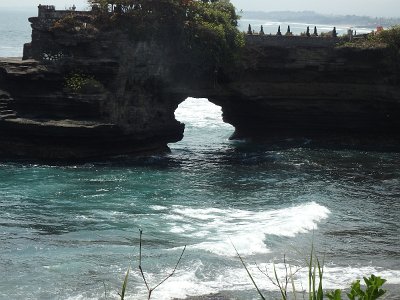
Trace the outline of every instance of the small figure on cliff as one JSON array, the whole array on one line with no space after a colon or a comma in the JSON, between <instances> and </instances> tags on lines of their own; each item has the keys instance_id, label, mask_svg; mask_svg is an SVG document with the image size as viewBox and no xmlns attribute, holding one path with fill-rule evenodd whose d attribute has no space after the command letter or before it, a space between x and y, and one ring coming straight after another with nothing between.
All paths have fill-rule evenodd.
<instances>
[{"instance_id":1,"label":"small figure on cliff","mask_svg":"<svg viewBox=\"0 0 400 300\"><path fill-rule=\"evenodd\" d=\"M348 29L348 35L347 33L349 41L352 41L354 35L353 34L353 30L352 29Z\"/></svg>"},{"instance_id":2,"label":"small figure on cliff","mask_svg":"<svg viewBox=\"0 0 400 300\"><path fill-rule=\"evenodd\" d=\"M276 35L278 36L282 36L281 32L281 28L279 25L278 30L278 31Z\"/></svg>"},{"instance_id":3,"label":"small figure on cliff","mask_svg":"<svg viewBox=\"0 0 400 300\"><path fill-rule=\"evenodd\" d=\"M265 35L263 27L263 25L261 25L261 29L259 33L259 35Z\"/></svg>"},{"instance_id":4,"label":"small figure on cliff","mask_svg":"<svg viewBox=\"0 0 400 300\"><path fill-rule=\"evenodd\" d=\"M335 28L334 26L332 33L332 37L336 38L337 36L336 26Z\"/></svg>"},{"instance_id":5,"label":"small figure on cliff","mask_svg":"<svg viewBox=\"0 0 400 300\"><path fill-rule=\"evenodd\" d=\"M248 28L247 34L252 35L253 34L252 29L250 24L249 23Z\"/></svg>"},{"instance_id":6,"label":"small figure on cliff","mask_svg":"<svg viewBox=\"0 0 400 300\"><path fill-rule=\"evenodd\" d=\"M309 25L308 27L307 25L306 36L309 37L311 36L310 31Z\"/></svg>"},{"instance_id":7,"label":"small figure on cliff","mask_svg":"<svg viewBox=\"0 0 400 300\"><path fill-rule=\"evenodd\" d=\"M317 28L315 25L314 30L313 36L318 36Z\"/></svg>"}]
</instances>

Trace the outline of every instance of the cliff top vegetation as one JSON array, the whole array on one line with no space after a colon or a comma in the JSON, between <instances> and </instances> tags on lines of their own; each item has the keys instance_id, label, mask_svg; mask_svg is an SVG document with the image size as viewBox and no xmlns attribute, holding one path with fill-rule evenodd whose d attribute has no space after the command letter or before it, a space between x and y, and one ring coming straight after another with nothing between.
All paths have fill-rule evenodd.
<instances>
[{"instance_id":1,"label":"cliff top vegetation","mask_svg":"<svg viewBox=\"0 0 400 300\"><path fill-rule=\"evenodd\" d=\"M366 35L361 39L355 39L349 42L343 44L339 46L344 47L353 47L365 49L372 48L384 48L388 47L392 49L395 55L399 55L400 47L400 25L396 25L388 29Z\"/></svg>"},{"instance_id":2,"label":"cliff top vegetation","mask_svg":"<svg viewBox=\"0 0 400 300\"><path fill-rule=\"evenodd\" d=\"M87 0L93 8L93 18L91 22L95 32L103 32L113 30L118 30L127 34L132 41L154 40L173 45L183 58L196 63L198 68L211 72L226 67L230 67L238 58L241 49L244 44L244 37L237 27L239 18L235 8L229 0L159 0L155 1L143 0Z\"/></svg>"}]
</instances>

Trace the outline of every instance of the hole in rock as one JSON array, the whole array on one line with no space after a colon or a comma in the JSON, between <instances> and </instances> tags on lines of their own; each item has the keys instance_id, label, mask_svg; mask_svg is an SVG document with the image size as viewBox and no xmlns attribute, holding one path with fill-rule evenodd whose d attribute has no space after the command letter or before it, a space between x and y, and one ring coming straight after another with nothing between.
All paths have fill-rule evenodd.
<instances>
[{"instance_id":1,"label":"hole in rock","mask_svg":"<svg viewBox=\"0 0 400 300\"><path fill-rule=\"evenodd\" d=\"M222 112L221 107L214 104L204 98L188 98L179 105L175 112L175 118L179 121L185 124L184 139L177 144L170 144L171 148L179 147L192 148L206 148L210 150L213 148L218 148L229 143L228 139L232 134L235 128L231 125L223 122L222 117Z\"/></svg>"}]
</instances>

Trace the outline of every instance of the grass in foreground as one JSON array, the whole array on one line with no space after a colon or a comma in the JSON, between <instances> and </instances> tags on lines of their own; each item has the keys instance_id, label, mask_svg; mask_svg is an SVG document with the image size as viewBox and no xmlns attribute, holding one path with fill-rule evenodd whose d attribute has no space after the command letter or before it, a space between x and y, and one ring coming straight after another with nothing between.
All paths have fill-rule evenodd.
<instances>
[{"instance_id":1,"label":"grass in foreground","mask_svg":"<svg viewBox=\"0 0 400 300\"><path fill-rule=\"evenodd\" d=\"M307 261L308 275L308 289L307 294L309 300L322 300L325 298L331 300L343 300L342 295L343 291L339 289L324 292L323 287L324 261L321 262L315 252L314 244L312 244L310 256ZM365 289L362 289L360 280L357 280L351 284L349 292L345 294L349 300L374 300L379 298L387 292L381 288L386 280L372 274L370 277L364 277ZM282 300L297 299L299 293L296 290L294 282L294 275L301 269L292 270L292 266L286 262L286 258L284 255L284 261L285 275L284 280L280 280L274 263L273 268L273 278L268 274L267 269L265 272L258 268L260 272L266 276L279 290L282 298ZM143 231L139 230L140 235L139 244L139 263L138 268L144 283L147 289L147 300L151 299L153 291L174 275L186 249L185 245L178 260L172 272L168 275L160 282L153 287L151 287L145 277L141 262L142 254L142 237ZM240 254L234 244L231 242L241 263L246 271L260 298L265 300L266 298L258 286ZM121 292L119 294L121 300L125 299L126 292L131 266L129 266L123 282ZM302 299L305 299L305 295L303 292ZM291 293L292 298L288 298ZM291 289L288 287L290 282Z\"/></svg>"},{"instance_id":2,"label":"grass in foreground","mask_svg":"<svg viewBox=\"0 0 400 300\"><path fill-rule=\"evenodd\" d=\"M326 292L323 291L323 276L324 272L323 267L323 261L321 263L315 252L313 244L312 245L309 261L307 262L308 272L308 300L323 300L325 295L328 300L345 300L342 297L342 290L338 289ZM381 288L386 281L386 280L372 274L369 278L363 277L366 287L364 291L361 287L360 280L357 280L350 285L350 290L346 295L349 300L374 300L379 298L387 292ZM297 271L292 272L292 267L286 263L285 255L284 257L285 277L283 281L279 279L275 266L273 266L273 273L274 279L269 276L268 273L258 269L279 289L282 299L283 300L289 300L289 283L291 283L291 290L294 300L297 300L297 294L294 283L294 276ZM257 285L252 275L246 265L243 259L236 248L232 243L237 255L251 280L261 299L265 300L266 299Z\"/></svg>"},{"instance_id":3,"label":"grass in foreground","mask_svg":"<svg viewBox=\"0 0 400 300\"><path fill-rule=\"evenodd\" d=\"M139 243L139 263L138 267L144 283L147 289L148 294L147 295L147 299L151 299L152 293L161 285L171 277L174 275L177 268L181 260L186 249L186 245L185 245L177 262L172 272L168 275L160 282L153 287L151 287L146 279L146 278L143 271L141 259L142 257L142 236L143 232L140 228L139 232L140 236ZM131 266L130 265L125 276L121 291L119 294L121 300L125 299L126 290L130 272L131 268Z\"/></svg>"}]
</instances>

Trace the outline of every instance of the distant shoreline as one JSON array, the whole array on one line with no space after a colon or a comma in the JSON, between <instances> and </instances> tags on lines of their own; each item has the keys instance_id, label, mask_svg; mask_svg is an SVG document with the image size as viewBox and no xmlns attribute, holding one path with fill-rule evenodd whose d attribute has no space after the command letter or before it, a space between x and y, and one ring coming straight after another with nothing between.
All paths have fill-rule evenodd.
<instances>
[{"instance_id":1,"label":"distant shoreline","mask_svg":"<svg viewBox=\"0 0 400 300\"><path fill-rule=\"evenodd\" d=\"M287 11L273 11L269 12L261 11L244 11L241 13L242 19L247 19L266 20L281 22L292 22L307 23L332 24L344 26L365 27L372 27L381 26L388 27L400 24L400 18L386 18L365 16L347 15L327 15L321 14L311 11L303 11L299 12Z\"/></svg>"}]
</instances>

